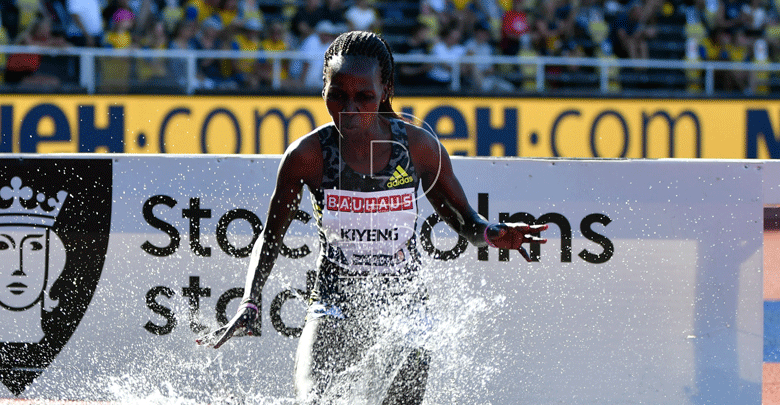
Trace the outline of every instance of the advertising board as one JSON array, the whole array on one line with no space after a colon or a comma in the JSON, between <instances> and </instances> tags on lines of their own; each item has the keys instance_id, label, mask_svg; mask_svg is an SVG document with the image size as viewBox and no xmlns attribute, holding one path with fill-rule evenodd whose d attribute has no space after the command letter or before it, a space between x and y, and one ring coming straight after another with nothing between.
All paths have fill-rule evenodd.
<instances>
[{"instance_id":1,"label":"advertising board","mask_svg":"<svg viewBox=\"0 0 780 405\"><path fill-rule=\"evenodd\" d=\"M776 101L752 100L680 100L474 98L398 97L394 102L397 111L411 114L431 125L452 155L591 158L678 158L761 159L780 158L780 104ZM27 153L123 152L128 153L219 154L280 154L294 140L330 120L321 97L188 97L166 96L56 96L16 96L0 98L0 152Z\"/></svg>"},{"instance_id":2,"label":"advertising board","mask_svg":"<svg viewBox=\"0 0 780 405\"><path fill-rule=\"evenodd\" d=\"M762 347L762 267L764 162L688 160L455 159L452 163L473 207L491 221L549 222L548 243L529 249L536 261L527 264L518 253L468 246L436 219L426 199L420 199L419 241L425 252L421 278L428 284L433 335L427 343L433 351L426 401L431 404L468 403L516 404L591 403L761 403ZM234 339L218 350L195 346L196 337L230 318L240 300L250 248L263 225L279 162L279 156L82 155L19 155L0 160L0 241L5 243L0 300L0 397L94 400L169 398L203 404L234 396L256 403L287 403L292 397L293 358L305 311L303 298L319 247L308 197L284 240L286 247L262 293L261 335ZM24 243L29 243L38 258L24 260L26 274L35 274L24 287L11 283Z\"/></svg>"}]
</instances>

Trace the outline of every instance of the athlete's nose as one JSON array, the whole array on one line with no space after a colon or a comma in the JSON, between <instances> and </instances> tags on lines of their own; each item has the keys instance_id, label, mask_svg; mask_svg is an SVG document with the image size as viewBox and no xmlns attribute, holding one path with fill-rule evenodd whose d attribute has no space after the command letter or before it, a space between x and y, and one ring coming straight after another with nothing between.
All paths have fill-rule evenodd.
<instances>
[{"instance_id":1,"label":"athlete's nose","mask_svg":"<svg viewBox=\"0 0 780 405\"><path fill-rule=\"evenodd\" d=\"M15 270L12 274L12 276L25 276L26 274L22 271L21 266L19 269Z\"/></svg>"},{"instance_id":2,"label":"athlete's nose","mask_svg":"<svg viewBox=\"0 0 780 405\"><path fill-rule=\"evenodd\" d=\"M353 99L349 98L345 103L343 111L352 113L353 112L359 112L357 107L357 103L355 103Z\"/></svg>"}]
</instances>

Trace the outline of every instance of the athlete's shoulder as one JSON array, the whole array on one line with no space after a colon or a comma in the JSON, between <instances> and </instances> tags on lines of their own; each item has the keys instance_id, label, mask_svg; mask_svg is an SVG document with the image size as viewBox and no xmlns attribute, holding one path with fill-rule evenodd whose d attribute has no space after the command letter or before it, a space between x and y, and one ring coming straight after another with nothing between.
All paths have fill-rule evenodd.
<instances>
[{"instance_id":1,"label":"athlete's shoulder","mask_svg":"<svg viewBox=\"0 0 780 405\"><path fill-rule=\"evenodd\" d=\"M408 142L409 150L412 162L419 174L438 171L447 152L431 129L427 127L424 123L420 125L404 121Z\"/></svg>"},{"instance_id":2,"label":"athlete's shoulder","mask_svg":"<svg viewBox=\"0 0 780 405\"><path fill-rule=\"evenodd\" d=\"M321 176L323 163L320 139L320 131L324 126L312 131L291 143L286 150L282 162L282 170L292 177L303 179L306 183L311 185L315 180Z\"/></svg>"},{"instance_id":3,"label":"athlete's shoulder","mask_svg":"<svg viewBox=\"0 0 780 405\"><path fill-rule=\"evenodd\" d=\"M400 125L403 125L406 131L409 147L412 153L425 154L436 151L441 147L440 143L431 130L419 125L405 121Z\"/></svg>"},{"instance_id":4,"label":"athlete's shoulder","mask_svg":"<svg viewBox=\"0 0 780 405\"><path fill-rule=\"evenodd\" d=\"M294 141L289 145L284 155L294 155L300 157L306 156L310 154L315 154L319 155L321 152L321 139L329 136L331 132L335 130L333 122L323 125L314 129L305 135Z\"/></svg>"}]
</instances>

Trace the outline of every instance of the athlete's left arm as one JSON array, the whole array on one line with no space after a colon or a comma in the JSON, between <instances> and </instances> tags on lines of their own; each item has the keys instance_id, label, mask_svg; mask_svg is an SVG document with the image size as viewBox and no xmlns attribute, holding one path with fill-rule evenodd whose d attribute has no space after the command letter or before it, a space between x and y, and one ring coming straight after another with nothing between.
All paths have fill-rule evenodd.
<instances>
[{"instance_id":1,"label":"athlete's left arm","mask_svg":"<svg viewBox=\"0 0 780 405\"><path fill-rule=\"evenodd\" d=\"M547 229L547 225L529 225L525 223L491 223L475 211L470 205L464 191L453 170L449 155L443 145L427 132L416 127L408 127L409 145L413 164L421 179L422 191L442 219L460 235L476 246L488 246L518 250L526 260L531 261L522 244L532 242L545 243L546 239L539 237L540 232Z\"/></svg>"}]
</instances>

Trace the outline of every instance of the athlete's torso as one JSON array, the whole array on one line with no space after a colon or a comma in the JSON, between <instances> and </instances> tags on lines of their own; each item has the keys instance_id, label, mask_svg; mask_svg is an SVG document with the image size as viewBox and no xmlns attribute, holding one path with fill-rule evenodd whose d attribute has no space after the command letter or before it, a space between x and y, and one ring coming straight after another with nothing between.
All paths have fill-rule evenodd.
<instances>
[{"instance_id":1,"label":"athlete's torso","mask_svg":"<svg viewBox=\"0 0 780 405\"><path fill-rule=\"evenodd\" d=\"M408 141L404 122L396 119L391 119L391 154L388 164L376 174L361 174L352 169L342 158L339 146L341 137L333 124L322 126L317 132L321 144L323 160L323 177L321 187L312 191L312 200L317 221L321 246L320 261L336 266L340 276L361 276L399 273L418 261L415 239L417 212L417 188L419 180L409 154Z\"/></svg>"}]
</instances>

